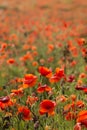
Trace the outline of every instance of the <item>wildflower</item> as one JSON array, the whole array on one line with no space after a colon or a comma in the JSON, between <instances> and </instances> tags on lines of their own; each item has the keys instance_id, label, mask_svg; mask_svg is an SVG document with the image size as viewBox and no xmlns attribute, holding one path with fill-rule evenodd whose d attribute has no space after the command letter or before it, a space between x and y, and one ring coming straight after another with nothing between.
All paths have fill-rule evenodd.
<instances>
[{"instance_id":1,"label":"wildflower","mask_svg":"<svg viewBox=\"0 0 87 130\"><path fill-rule=\"evenodd\" d=\"M59 96L56 97L56 102L59 103L59 102L63 102L67 101L67 98L63 95Z\"/></svg>"},{"instance_id":2,"label":"wildflower","mask_svg":"<svg viewBox=\"0 0 87 130\"><path fill-rule=\"evenodd\" d=\"M83 85L76 85L75 89L78 90L85 90L87 87Z\"/></svg>"},{"instance_id":3,"label":"wildflower","mask_svg":"<svg viewBox=\"0 0 87 130\"><path fill-rule=\"evenodd\" d=\"M86 74L85 73L81 73L79 76L79 78L86 78Z\"/></svg>"},{"instance_id":4,"label":"wildflower","mask_svg":"<svg viewBox=\"0 0 87 130\"><path fill-rule=\"evenodd\" d=\"M28 52L20 58L20 61L24 61L24 62L28 60L31 60L32 62L33 58L33 57L31 53L29 52Z\"/></svg>"},{"instance_id":5,"label":"wildflower","mask_svg":"<svg viewBox=\"0 0 87 130\"><path fill-rule=\"evenodd\" d=\"M4 96L6 97L0 97L0 102L5 103L9 102L10 100L9 96Z\"/></svg>"},{"instance_id":6,"label":"wildflower","mask_svg":"<svg viewBox=\"0 0 87 130\"><path fill-rule=\"evenodd\" d=\"M67 80L69 82L73 82L75 78L75 76L74 75L70 75Z\"/></svg>"},{"instance_id":7,"label":"wildflower","mask_svg":"<svg viewBox=\"0 0 87 130\"><path fill-rule=\"evenodd\" d=\"M4 96L6 97L0 97L0 107L2 110L8 107L13 105L14 103L10 98L9 96Z\"/></svg>"},{"instance_id":8,"label":"wildflower","mask_svg":"<svg viewBox=\"0 0 87 130\"><path fill-rule=\"evenodd\" d=\"M38 97L34 96L28 96L26 103L26 104L33 105L37 100L38 102Z\"/></svg>"},{"instance_id":9,"label":"wildflower","mask_svg":"<svg viewBox=\"0 0 87 130\"><path fill-rule=\"evenodd\" d=\"M2 47L1 45L2 50L6 48L7 46L7 44L6 43L2 43Z\"/></svg>"},{"instance_id":10,"label":"wildflower","mask_svg":"<svg viewBox=\"0 0 87 130\"><path fill-rule=\"evenodd\" d=\"M34 66L38 66L38 62L37 61L33 61L32 65Z\"/></svg>"},{"instance_id":11,"label":"wildflower","mask_svg":"<svg viewBox=\"0 0 87 130\"><path fill-rule=\"evenodd\" d=\"M26 74L23 81L24 84L30 86L28 87L32 87L36 84L37 80L37 76L36 76L32 74Z\"/></svg>"},{"instance_id":12,"label":"wildflower","mask_svg":"<svg viewBox=\"0 0 87 130\"><path fill-rule=\"evenodd\" d=\"M76 103L76 107L79 108L83 108L84 106L84 102L80 100L79 99Z\"/></svg>"},{"instance_id":13,"label":"wildflower","mask_svg":"<svg viewBox=\"0 0 87 130\"><path fill-rule=\"evenodd\" d=\"M85 43L85 39L84 38L81 38L77 39L77 42L79 46L81 46Z\"/></svg>"},{"instance_id":14,"label":"wildflower","mask_svg":"<svg viewBox=\"0 0 87 130\"><path fill-rule=\"evenodd\" d=\"M40 66L39 69L39 73L43 76L49 77L53 74L52 73L51 69L46 68L48 67Z\"/></svg>"},{"instance_id":15,"label":"wildflower","mask_svg":"<svg viewBox=\"0 0 87 130\"><path fill-rule=\"evenodd\" d=\"M7 60L7 63L10 64L14 64L15 62L16 61L12 58L11 58Z\"/></svg>"},{"instance_id":16,"label":"wildflower","mask_svg":"<svg viewBox=\"0 0 87 130\"><path fill-rule=\"evenodd\" d=\"M55 57L50 57L46 60L50 63L51 62L53 62L54 58Z\"/></svg>"},{"instance_id":17,"label":"wildflower","mask_svg":"<svg viewBox=\"0 0 87 130\"><path fill-rule=\"evenodd\" d=\"M73 101L72 103L65 105L64 109L64 113L66 113L70 111L70 110L75 111L79 108L83 108L85 104L84 103L83 101L79 100L75 102Z\"/></svg>"},{"instance_id":18,"label":"wildflower","mask_svg":"<svg viewBox=\"0 0 87 130\"><path fill-rule=\"evenodd\" d=\"M87 72L87 64L85 67L85 71Z\"/></svg>"},{"instance_id":19,"label":"wildflower","mask_svg":"<svg viewBox=\"0 0 87 130\"><path fill-rule=\"evenodd\" d=\"M42 65L46 62L45 61L44 59L40 59L41 66Z\"/></svg>"},{"instance_id":20,"label":"wildflower","mask_svg":"<svg viewBox=\"0 0 87 130\"><path fill-rule=\"evenodd\" d=\"M47 99L43 100L40 104L40 107L39 112L41 115L46 114L50 115L54 115L54 111L56 104L55 102Z\"/></svg>"},{"instance_id":21,"label":"wildflower","mask_svg":"<svg viewBox=\"0 0 87 130\"><path fill-rule=\"evenodd\" d=\"M71 67L74 67L77 63L74 59L70 64Z\"/></svg>"},{"instance_id":22,"label":"wildflower","mask_svg":"<svg viewBox=\"0 0 87 130\"><path fill-rule=\"evenodd\" d=\"M70 95L69 99L73 100L71 101L76 101L76 96L77 95L74 94Z\"/></svg>"},{"instance_id":23,"label":"wildflower","mask_svg":"<svg viewBox=\"0 0 87 130\"><path fill-rule=\"evenodd\" d=\"M49 81L52 83L60 81L64 76L64 70L59 68L56 68L56 71L54 75L50 77Z\"/></svg>"},{"instance_id":24,"label":"wildflower","mask_svg":"<svg viewBox=\"0 0 87 130\"><path fill-rule=\"evenodd\" d=\"M37 91L39 93L43 93L44 91L48 92L52 90L51 87L50 87L47 85L46 84L44 85L39 84L39 88L38 86Z\"/></svg>"},{"instance_id":25,"label":"wildflower","mask_svg":"<svg viewBox=\"0 0 87 130\"><path fill-rule=\"evenodd\" d=\"M21 115L23 120L26 120L24 121L29 120L31 119L31 113L29 109L27 108L29 107L24 106L20 106L18 109L18 115L20 116Z\"/></svg>"},{"instance_id":26,"label":"wildflower","mask_svg":"<svg viewBox=\"0 0 87 130\"><path fill-rule=\"evenodd\" d=\"M64 106L64 112L63 113L65 114L70 111L71 107L72 104L68 104Z\"/></svg>"},{"instance_id":27,"label":"wildflower","mask_svg":"<svg viewBox=\"0 0 87 130\"><path fill-rule=\"evenodd\" d=\"M48 44L48 51L53 51L54 49L54 45L52 44Z\"/></svg>"},{"instance_id":28,"label":"wildflower","mask_svg":"<svg viewBox=\"0 0 87 130\"><path fill-rule=\"evenodd\" d=\"M79 112L77 116L77 121L76 119L77 123L81 123L80 124L85 126L87 129L87 110L83 110Z\"/></svg>"},{"instance_id":29,"label":"wildflower","mask_svg":"<svg viewBox=\"0 0 87 130\"><path fill-rule=\"evenodd\" d=\"M66 120L72 120L76 118L76 114L73 112L68 112L66 116L65 117Z\"/></svg>"},{"instance_id":30,"label":"wildflower","mask_svg":"<svg viewBox=\"0 0 87 130\"><path fill-rule=\"evenodd\" d=\"M87 95L87 87L83 89L84 93L86 93Z\"/></svg>"},{"instance_id":31,"label":"wildflower","mask_svg":"<svg viewBox=\"0 0 87 130\"><path fill-rule=\"evenodd\" d=\"M21 89L16 89L18 90L14 89L10 91L16 95L18 95L22 96L23 94L23 90Z\"/></svg>"}]
</instances>

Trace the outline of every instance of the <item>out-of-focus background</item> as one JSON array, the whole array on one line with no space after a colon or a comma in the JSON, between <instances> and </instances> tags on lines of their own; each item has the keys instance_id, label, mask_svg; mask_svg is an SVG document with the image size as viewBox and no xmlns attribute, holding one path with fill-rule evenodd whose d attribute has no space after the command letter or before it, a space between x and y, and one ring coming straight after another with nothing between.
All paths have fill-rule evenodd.
<instances>
[{"instance_id":1,"label":"out-of-focus background","mask_svg":"<svg viewBox=\"0 0 87 130\"><path fill-rule=\"evenodd\" d=\"M82 24L79 26L79 30L82 31L83 31L82 34L83 36L86 35L87 29L87 0L42 0L44 1L38 0L0 0L0 11L1 15L3 13L2 10L6 9L11 11L13 10L17 10L21 12L21 13L23 12L30 14L31 19L36 13L36 17L39 16L41 16L37 18L43 18L43 15L45 16L44 18L48 18L49 16L49 19L53 17L57 18L61 20L68 21L73 21L71 22L77 25L78 25L78 21Z\"/></svg>"}]
</instances>

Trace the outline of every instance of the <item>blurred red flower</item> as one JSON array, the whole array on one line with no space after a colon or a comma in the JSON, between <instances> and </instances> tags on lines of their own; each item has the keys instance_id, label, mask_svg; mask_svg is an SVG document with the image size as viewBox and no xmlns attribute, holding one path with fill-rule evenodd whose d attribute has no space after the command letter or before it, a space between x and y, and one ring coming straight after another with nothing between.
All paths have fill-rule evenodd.
<instances>
[{"instance_id":1,"label":"blurred red flower","mask_svg":"<svg viewBox=\"0 0 87 130\"><path fill-rule=\"evenodd\" d=\"M19 89L16 90L16 89L11 90L12 93L11 94L13 93L13 95L23 96L23 90L21 88Z\"/></svg>"},{"instance_id":2,"label":"blurred red flower","mask_svg":"<svg viewBox=\"0 0 87 130\"><path fill-rule=\"evenodd\" d=\"M76 114L73 112L68 112L66 116L65 115L65 119L69 121L70 120L72 120L76 118Z\"/></svg>"},{"instance_id":3,"label":"blurred red flower","mask_svg":"<svg viewBox=\"0 0 87 130\"><path fill-rule=\"evenodd\" d=\"M26 104L33 105L37 100L38 102L38 97L34 96L28 96L26 103Z\"/></svg>"},{"instance_id":4,"label":"blurred red flower","mask_svg":"<svg viewBox=\"0 0 87 130\"><path fill-rule=\"evenodd\" d=\"M36 84L37 80L37 76L36 76L32 74L26 74L24 78L23 83L29 86L30 87L32 87Z\"/></svg>"},{"instance_id":5,"label":"blurred red flower","mask_svg":"<svg viewBox=\"0 0 87 130\"><path fill-rule=\"evenodd\" d=\"M41 115L46 114L50 115L54 115L54 111L56 104L55 102L51 100L46 99L44 100L40 103L40 107L39 112Z\"/></svg>"},{"instance_id":6,"label":"blurred red flower","mask_svg":"<svg viewBox=\"0 0 87 130\"><path fill-rule=\"evenodd\" d=\"M20 106L18 109L18 115L22 114L21 115L23 120L30 120L31 118L31 113L29 109L27 108L29 107L24 106Z\"/></svg>"},{"instance_id":7,"label":"blurred red flower","mask_svg":"<svg viewBox=\"0 0 87 130\"><path fill-rule=\"evenodd\" d=\"M12 58L11 58L7 60L7 63L10 64L14 64L15 62L16 61Z\"/></svg>"},{"instance_id":8,"label":"blurred red flower","mask_svg":"<svg viewBox=\"0 0 87 130\"><path fill-rule=\"evenodd\" d=\"M51 91L53 89L46 84L44 85L39 84L38 89L37 87L37 92L40 93L42 93L46 91L47 92Z\"/></svg>"},{"instance_id":9,"label":"blurred red flower","mask_svg":"<svg viewBox=\"0 0 87 130\"><path fill-rule=\"evenodd\" d=\"M83 110L79 112L77 116L77 123L81 123L79 124L84 125L87 129L87 110Z\"/></svg>"},{"instance_id":10,"label":"blurred red flower","mask_svg":"<svg viewBox=\"0 0 87 130\"><path fill-rule=\"evenodd\" d=\"M39 69L39 73L43 76L50 77L52 74L52 70L47 68L48 67L40 66Z\"/></svg>"},{"instance_id":11,"label":"blurred red flower","mask_svg":"<svg viewBox=\"0 0 87 130\"><path fill-rule=\"evenodd\" d=\"M51 83L57 82L61 80L64 76L64 70L59 68L56 68L55 73L49 80Z\"/></svg>"}]
</instances>

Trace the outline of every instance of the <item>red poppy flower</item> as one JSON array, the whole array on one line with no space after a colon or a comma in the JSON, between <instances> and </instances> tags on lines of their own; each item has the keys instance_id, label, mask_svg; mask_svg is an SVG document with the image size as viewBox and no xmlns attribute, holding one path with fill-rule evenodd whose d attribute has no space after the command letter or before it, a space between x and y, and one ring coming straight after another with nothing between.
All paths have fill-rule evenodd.
<instances>
[{"instance_id":1,"label":"red poppy flower","mask_svg":"<svg viewBox=\"0 0 87 130\"><path fill-rule=\"evenodd\" d=\"M37 100L38 102L38 97L34 96L28 96L26 103L26 104L33 105Z\"/></svg>"},{"instance_id":2,"label":"red poppy flower","mask_svg":"<svg viewBox=\"0 0 87 130\"><path fill-rule=\"evenodd\" d=\"M43 76L50 77L52 75L52 71L46 67L40 66L39 69L39 73Z\"/></svg>"},{"instance_id":3,"label":"red poppy flower","mask_svg":"<svg viewBox=\"0 0 87 130\"><path fill-rule=\"evenodd\" d=\"M77 39L77 42L79 46L81 46L85 43L85 39L84 38L81 38Z\"/></svg>"},{"instance_id":4,"label":"red poppy flower","mask_svg":"<svg viewBox=\"0 0 87 130\"><path fill-rule=\"evenodd\" d=\"M84 86L78 85L74 88L77 90L83 90L85 92L87 88L87 86L82 85Z\"/></svg>"},{"instance_id":5,"label":"red poppy flower","mask_svg":"<svg viewBox=\"0 0 87 130\"><path fill-rule=\"evenodd\" d=\"M15 62L16 61L12 58L11 58L7 60L7 63L10 64L14 64Z\"/></svg>"},{"instance_id":6,"label":"red poppy flower","mask_svg":"<svg viewBox=\"0 0 87 130\"><path fill-rule=\"evenodd\" d=\"M73 104L68 104L64 106L64 110L63 114L67 114L65 113L69 112L72 107L70 106Z\"/></svg>"},{"instance_id":7,"label":"red poppy flower","mask_svg":"<svg viewBox=\"0 0 87 130\"><path fill-rule=\"evenodd\" d=\"M72 120L76 118L76 114L73 112L68 112L66 116L65 117L66 120Z\"/></svg>"},{"instance_id":8,"label":"red poppy flower","mask_svg":"<svg viewBox=\"0 0 87 130\"><path fill-rule=\"evenodd\" d=\"M64 110L64 114L70 111L70 110L75 111L79 108L83 108L84 106L84 102L80 100L79 100L75 102L73 102L70 104L65 105Z\"/></svg>"},{"instance_id":9,"label":"red poppy flower","mask_svg":"<svg viewBox=\"0 0 87 130\"><path fill-rule=\"evenodd\" d=\"M10 91L15 95L17 95L22 96L23 94L23 89L16 89L18 90L14 89Z\"/></svg>"},{"instance_id":10,"label":"red poppy flower","mask_svg":"<svg viewBox=\"0 0 87 130\"><path fill-rule=\"evenodd\" d=\"M67 80L69 82L73 82L75 78L75 76L74 75L70 75Z\"/></svg>"},{"instance_id":11,"label":"red poppy flower","mask_svg":"<svg viewBox=\"0 0 87 130\"><path fill-rule=\"evenodd\" d=\"M55 74L48 80L52 83L57 82L61 80L64 76L64 70L59 68L56 68L56 70Z\"/></svg>"},{"instance_id":12,"label":"red poppy flower","mask_svg":"<svg viewBox=\"0 0 87 130\"><path fill-rule=\"evenodd\" d=\"M40 107L39 112L41 115L46 114L50 115L54 115L54 111L56 104L54 101L48 100L46 99L44 100L40 103Z\"/></svg>"},{"instance_id":13,"label":"red poppy flower","mask_svg":"<svg viewBox=\"0 0 87 130\"><path fill-rule=\"evenodd\" d=\"M87 93L87 87L84 87L83 90L86 95Z\"/></svg>"},{"instance_id":14,"label":"red poppy flower","mask_svg":"<svg viewBox=\"0 0 87 130\"><path fill-rule=\"evenodd\" d=\"M10 101L10 97L8 96L4 96L6 97L0 97L0 102L4 103L8 103Z\"/></svg>"},{"instance_id":15,"label":"red poppy flower","mask_svg":"<svg viewBox=\"0 0 87 130\"><path fill-rule=\"evenodd\" d=\"M86 74L85 73L81 73L79 76L79 78L86 78Z\"/></svg>"},{"instance_id":16,"label":"red poppy flower","mask_svg":"<svg viewBox=\"0 0 87 130\"><path fill-rule=\"evenodd\" d=\"M79 99L76 103L76 107L79 108L85 107L84 106L84 102L80 100Z\"/></svg>"},{"instance_id":17,"label":"red poppy flower","mask_svg":"<svg viewBox=\"0 0 87 130\"><path fill-rule=\"evenodd\" d=\"M1 51L3 51L7 46L7 44L6 43L2 43L1 48L0 52Z\"/></svg>"},{"instance_id":18,"label":"red poppy flower","mask_svg":"<svg viewBox=\"0 0 87 130\"><path fill-rule=\"evenodd\" d=\"M61 78L62 77L64 77L64 69L56 68L55 72L57 73L55 74Z\"/></svg>"},{"instance_id":19,"label":"red poppy flower","mask_svg":"<svg viewBox=\"0 0 87 130\"><path fill-rule=\"evenodd\" d=\"M0 97L0 107L3 111L3 109L13 105L14 103L10 98L9 96L4 96L6 97Z\"/></svg>"},{"instance_id":20,"label":"red poppy flower","mask_svg":"<svg viewBox=\"0 0 87 130\"><path fill-rule=\"evenodd\" d=\"M36 84L37 80L37 76L36 76L32 74L26 74L24 78L23 83L29 86L30 87L32 87Z\"/></svg>"},{"instance_id":21,"label":"red poppy flower","mask_svg":"<svg viewBox=\"0 0 87 130\"><path fill-rule=\"evenodd\" d=\"M52 89L52 88L45 84L46 85L41 85L41 83L37 89L37 92L40 93L42 93L46 91L47 92L51 91Z\"/></svg>"},{"instance_id":22,"label":"red poppy flower","mask_svg":"<svg viewBox=\"0 0 87 130\"><path fill-rule=\"evenodd\" d=\"M59 81L60 79L58 76L54 75L48 80L52 83L55 83Z\"/></svg>"},{"instance_id":23,"label":"red poppy flower","mask_svg":"<svg viewBox=\"0 0 87 130\"><path fill-rule=\"evenodd\" d=\"M77 122L81 123L81 125L84 125L87 129L87 110L83 110L79 112L77 116Z\"/></svg>"},{"instance_id":24,"label":"red poppy flower","mask_svg":"<svg viewBox=\"0 0 87 130\"><path fill-rule=\"evenodd\" d=\"M31 113L29 109L25 106L20 106L18 109L18 115L21 114L22 115L22 119L25 120L30 120L31 118Z\"/></svg>"}]
</instances>

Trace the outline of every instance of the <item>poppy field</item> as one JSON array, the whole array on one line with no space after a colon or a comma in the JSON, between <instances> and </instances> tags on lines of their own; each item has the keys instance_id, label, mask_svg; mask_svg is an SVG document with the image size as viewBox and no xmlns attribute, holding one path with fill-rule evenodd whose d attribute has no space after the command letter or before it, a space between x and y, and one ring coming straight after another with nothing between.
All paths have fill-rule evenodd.
<instances>
[{"instance_id":1,"label":"poppy field","mask_svg":"<svg viewBox=\"0 0 87 130\"><path fill-rule=\"evenodd\" d=\"M12 0L10 1L0 0L0 130L87 130L87 14L87 1L77 0L43 0L45 1L37 0L27 0L23 1L19 0Z\"/></svg>"}]
</instances>

